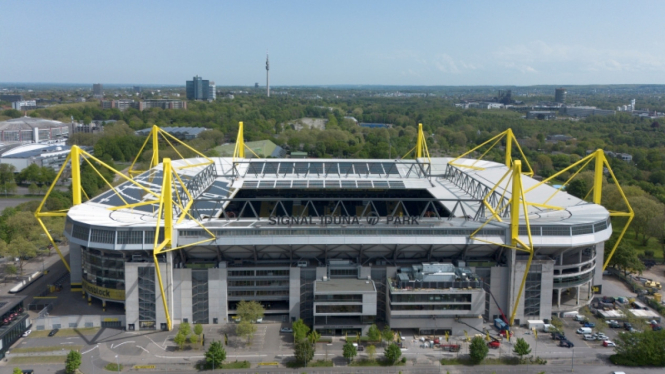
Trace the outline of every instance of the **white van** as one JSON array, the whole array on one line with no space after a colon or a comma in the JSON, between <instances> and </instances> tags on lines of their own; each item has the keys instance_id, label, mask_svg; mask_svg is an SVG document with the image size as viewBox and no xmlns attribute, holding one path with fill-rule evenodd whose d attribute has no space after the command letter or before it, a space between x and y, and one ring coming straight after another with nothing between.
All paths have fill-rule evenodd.
<instances>
[{"instance_id":1,"label":"white van","mask_svg":"<svg viewBox=\"0 0 665 374\"><path fill-rule=\"evenodd\" d=\"M592 329L588 327L581 327L576 331L578 335L579 334L590 334L592 333Z\"/></svg>"}]
</instances>

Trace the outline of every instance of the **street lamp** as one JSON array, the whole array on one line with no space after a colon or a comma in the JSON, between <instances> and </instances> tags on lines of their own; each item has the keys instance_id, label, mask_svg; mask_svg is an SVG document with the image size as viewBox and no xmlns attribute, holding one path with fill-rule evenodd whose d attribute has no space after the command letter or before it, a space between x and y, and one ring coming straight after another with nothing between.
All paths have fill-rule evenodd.
<instances>
[{"instance_id":1,"label":"street lamp","mask_svg":"<svg viewBox=\"0 0 665 374\"><path fill-rule=\"evenodd\" d=\"M93 374L94 374L94 366L93 357L91 354L90 359L91 357L91 363L92 369L91 369Z\"/></svg>"},{"instance_id":2,"label":"street lamp","mask_svg":"<svg viewBox=\"0 0 665 374\"><path fill-rule=\"evenodd\" d=\"M119 367L118 355L116 355L115 358L116 358L116 362L117 372L120 372Z\"/></svg>"}]
</instances>

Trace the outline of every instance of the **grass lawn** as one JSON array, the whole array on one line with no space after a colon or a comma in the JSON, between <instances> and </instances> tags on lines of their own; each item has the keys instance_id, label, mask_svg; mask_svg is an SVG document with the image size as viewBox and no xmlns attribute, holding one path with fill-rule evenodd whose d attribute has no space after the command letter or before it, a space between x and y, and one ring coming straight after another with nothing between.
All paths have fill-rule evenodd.
<instances>
[{"instance_id":1,"label":"grass lawn","mask_svg":"<svg viewBox=\"0 0 665 374\"><path fill-rule=\"evenodd\" d=\"M48 352L65 350L68 351L73 350L80 351L83 346L81 345L63 345L59 346L50 346L36 347L16 348L10 351L13 353L33 353Z\"/></svg>"},{"instance_id":2,"label":"grass lawn","mask_svg":"<svg viewBox=\"0 0 665 374\"><path fill-rule=\"evenodd\" d=\"M101 329L97 327L89 328L65 329L60 329L55 336L58 337L73 337L83 335L94 335ZM48 337L50 330L43 330L39 331L34 331L26 338L41 338Z\"/></svg>"},{"instance_id":3,"label":"grass lawn","mask_svg":"<svg viewBox=\"0 0 665 374\"><path fill-rule=\"evenodd\" d=\"M57 356L37 356L15 357L10 359L9 363L10 365L31 364L35 364L60 363L64 365L66 359L66 355L61 355Z\"/></svg>"},{"instance_id":4,"label":"grass lawn","mask_svg":"<svg viewBox=\"0 0 665 374\"><path fill-rule=\"evenodd\" d=\"M245 369L250 368L250 363L247 361L236 361L234 362L224 363L220 369Z\"/></svg>"},{"instance_id":5,"label":"grass lawn","mask_svg":"<svg viewBox=\"0 0 665 374\"><path fill-rule=\"evenodd\" d=\"M121 363L119 366L115 363L108 363L104 368L109 371L117 371L115 372L121 371L123 370L123 366Z\"/></svg>"},{"instance_id":6,"label":"grass lawn","mask_svg":"<svg viewBox=\"0 0 665 374\"><path fill-rule=\"evenodd\" d=\"M406 364L400 361L399 359L399 361L393 365L388 364L388 363L382 360L381 360L380 360L358 359L360 360L355 360L348 365L351 366L356 366L360 367L367 366L403 366Z\"/></svg>"}]
</instances>

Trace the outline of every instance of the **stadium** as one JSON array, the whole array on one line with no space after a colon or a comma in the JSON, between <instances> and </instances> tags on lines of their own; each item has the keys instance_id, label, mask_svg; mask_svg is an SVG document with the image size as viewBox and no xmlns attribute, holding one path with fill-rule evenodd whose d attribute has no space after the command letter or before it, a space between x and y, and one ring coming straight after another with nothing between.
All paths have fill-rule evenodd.
<instances>
[{"instance_id":1,"label":"stadium","mask_svg":"<svg viewBox=\"0 0 665 374\"><path fill-rule=\"evenodd\" d=\"M125 305L123 326L129 330L170 329L181 321L215 325L233 322L236 305L241 300L256 300L264 306L267 314L288 323L300 318L326 336L367 331L371 323L386 323L396 330L409 329L422 333L459 334L470 327L480 329L483 323L500 317L512 324L525 324L527 320L540 320L587 305L602 286L602 263L606 249L604 243L612 234L611 216L622 215L632 218L632 212L612 213L600 205L603 173L616 180L601 149L549 178L537 180L510 129L457 158L430 158L421 126L412 157L395 160L309 159L263 159L246 157L241 122L234 157L218 158L199 157L177 160L159 159L159 144L178 140L154 126L144 146L152 141L152 157L147 171L130 169L129 177L112 169L123 182L90 199L81 188L79 175L81 163L111 168L75 145L58 176L71 169L73 205L67 212L44 212L42 203L35 217L66 215L65 234L70 243L69 268L73 290L77 287L87 298ZM573 178L588 165L595 168L595 182L589 203L547 183L566 172ZM505 163L466 157L497 145L505 147Z\"/></svg>"}]
</instances>

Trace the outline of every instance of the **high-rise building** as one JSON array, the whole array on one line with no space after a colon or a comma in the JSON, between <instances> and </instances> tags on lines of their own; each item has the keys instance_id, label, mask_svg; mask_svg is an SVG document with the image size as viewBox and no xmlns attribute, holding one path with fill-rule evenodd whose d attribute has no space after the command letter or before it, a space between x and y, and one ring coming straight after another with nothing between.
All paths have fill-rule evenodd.
<instances>
[{"instance_id":1,"label":"high-rise building","mask_svg":"<svg viewBox=\"0 0 665 374\"><path fill-rule=\"evenodd\" d=\"M556 89L555 90L555 102L560 103L564 103L566 102L566 98L567 92L565 88L558 88Z\"/></svg>"},{"instance_id":2,"label":"high-rise building","mask_svg":"<svg viewBox=\"0 0 665 374\"><path fill-rule=\"evenodd\" d=\"M93 84L93 97L98 98L102 98L103 96L103 85L98 83L99 84Z\"/></svg>"},{"instance_id":3,"label":"high-rise building","mask_svg":"<svg viewBox=\"0 0 665 374\"><path fill-rule=\"evenodd\" d=\"M190 81L186 81L186 93L187 99L192 100L207 100L211 101L216 99L215 85L215 81L204 80L197 75Z\"/></svg>"},{"instance_id":4,"label":"high-rise building","mask_svg":"<svg viewBox=\"0 0 665 374\"><path fill-rule=\"evenodd\" d=\"M270 92L269 73L269 58L267 54L266 63L266 69L267 77L266 75L267 93L267 97L270 97Z\"/></svg>"},{"instance_id":5,"label":"high-rise building","mask_svg":"<svg viewBox=\"0 0 665 374\"><path fill-rule=\"evenodd\" d=\"M140 93L142 90L143 89L139 86L133 86L133 90L137 93Z\"/></svg>"}]
</instances>

